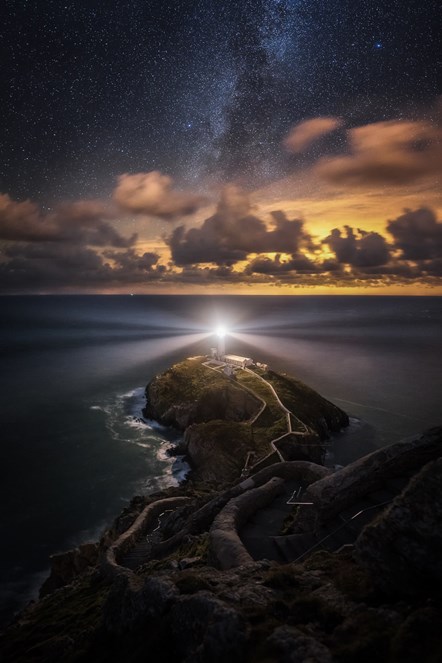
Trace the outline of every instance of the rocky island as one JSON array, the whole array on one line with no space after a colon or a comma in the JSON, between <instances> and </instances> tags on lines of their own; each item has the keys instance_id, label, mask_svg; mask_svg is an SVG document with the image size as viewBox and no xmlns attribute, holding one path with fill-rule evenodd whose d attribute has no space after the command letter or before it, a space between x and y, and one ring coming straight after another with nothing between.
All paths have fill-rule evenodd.
<instances>
[{"instance_id":1,"label":"rocky island","mask_svg":"<svg viewBox=\"0 0 442 663\"><path fill-rule=\"evenodd\" d=\"M330 434L348 424L347 415L301 382L258 365L227 371L218 363L199 357L180 362L148 383L145 415L183 431L182 449L193 468L185 483L152 495L136 496L98 542L52 557L52 573L42 588L40 600L24 610L2 636L0 647L4 662L90 661L221 662L314 662L387 661L392 663L442 660L442 646L440 640L442 572L442 426L378 450L339 470L323 466Z\"/></svg>"},{"instance_id":2,"label":"rocky island","mask_svg":"<svg viewBox=\"0 0 442 663\"><path fill-rule=\"evenodd\" d=\"M204 357L195 357L175 365L151 381L146 388L146 417L177 428L185 434L181 449L189 458L193 471L193 478L221 483L238 478L244 468L255 471L278 461L293 460L308 460L321 463L326 450L326 441L332 433L338 431L349 424L348 415L303 383L289 376L256 366L244 369L238 368L227 376L223 370L224 364L209 361Z\"/></svg>"}]
</instances>

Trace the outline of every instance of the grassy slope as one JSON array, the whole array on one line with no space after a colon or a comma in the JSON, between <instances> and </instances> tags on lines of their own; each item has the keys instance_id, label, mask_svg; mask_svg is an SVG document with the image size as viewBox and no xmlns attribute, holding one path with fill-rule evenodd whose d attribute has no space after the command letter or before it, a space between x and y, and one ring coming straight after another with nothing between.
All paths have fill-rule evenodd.
<instances>
[{"instance_id":1,"label":"grassy slope","mask_svg":"<svg viewBox=\"0 0 442 663\"><path fill-rule=\"evenodd\" d=\"M199 359L192 360L188 359L173 366L159 376L158 379L161 385L161 393L165 395L168 403L179 402L185 404L192 403L201 396L208 386L220 386L224 385L227 379L224 375L205 367Z\"/></svg>"},{"instance_id":2,"label":"grassy slope","mask_svg":"<svg viewBox=\"0 0 442 663\"><path fill-rule=\"evenodd\" d=\"M263 377L270 382L277 392L279 397L284 405L296 416L306 424L315 429L315 424L319 417L323 416L325 420L330 424L332 420L339 417L339 409L316 392L303 383L290 376L279 374L269 370Z\"/></svg>"}]
</instances>

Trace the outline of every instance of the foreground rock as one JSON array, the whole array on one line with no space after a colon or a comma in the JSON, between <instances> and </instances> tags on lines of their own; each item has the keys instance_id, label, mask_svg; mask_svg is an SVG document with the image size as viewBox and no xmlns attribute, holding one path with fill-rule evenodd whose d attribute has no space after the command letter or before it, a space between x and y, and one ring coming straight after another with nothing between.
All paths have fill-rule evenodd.
<instances>
[{"instance_id":1,"label":"foreground rock","mask_svg":"<svg viewBox=\"0 0 442 663\"><path fill-rule=\"evenodd\" d=\"M85 577L46 598L22 615L20 623L6 633L0 643L0 651L4 663L104 661L128 660L136 663L150 660L156 663L229 663L282 661L287 663L372 661L398 663L441 661L442 651L439 630L442 614L440 604L428 595L425 602L412 599L404 602L375 591L370 578L347 552L333 555L323 553L314 555L303 565L272 566L264 561L224 572L205 566L181 571L172 569L154 574L150 579L141 577L130 586L121 578L111 586L106 585L95 575Z\"/></svg>"},{"instance_id":2,"label":"foreground rock","mask_svg":"<svg viewBox=\"0 0 442 663\"><path fill-rule=\"evenodd\" d=\"M414 436L377 450L361 458L339 471L309 486L305 494L305 500L313 502L313 508L304 511L298 523L300 529L310 529L319 526L326 521L331 519L360 498L382 487L387 480L397 477L409 477L416 474L431 460L436 459L442 455L442 427L435 427L419 435Z\"/></svg>"},{"instance_id":3,"label":"foreground rock","mask_svg":"<svg viewBox=\"0 0 442 663\"><path fill-rule=\"evenodd\" d=\"M100 542L98 549L102 556L148 514L149 507L174 498L178 507L161 522L161 532L165 541L173 540L174 546L132 571L120 567L117 574L102 573L95 564L82 569L79 559L90 562L93 557L70 554L55 564L69 575L68 584L52 592L22 613L19 619L0 639L0 658L6 663L107 661L208 663L331 662L373 661L395 663L435 662L442 659L442 642L440 638L442 559L441 525L442 501L442 459L430 460L442 455L442 427L377 453L377 459L369 456L334 474L320 466L305 462L279 463L221 492L190 484L134 500ZM279 492L282 482L297 475L310 484L309 492L318 498L316 509L319 514L331 495L342 500L346 489L355 497L358 480L368 489L375 485L380 472L386 478L405 471L413 476L401 494L360 535L355 546L333 553L322 551L310 554L303 563L276 564L267 560L255 561L246 556L237 564L240 541L231 538L247 514ZM222 541L235 544L220 551L213 548L221 534ZM233 550L234 566L229 568Z\"/></svg>"},{"instance_id":4,"label":"foreground rock","mask_svg":"<svg viewBox=\"0 0 442 663\"><path fill-rule=\"evenodd\" d=\"M70 583L83 572L97 565L99 561L99 547L97 543L87 543L65 553L56 554L51 556L51 574L41 587L40 592L40 597L43 597L57 589Z\"/></svg>"},{"instance_id":5,"label":"foreground rock","mask_svg":"<svg viewBox=\"0 0 442 663\"><path fill-rule=\"evenodd\" d=\"M390 594L409 596L425 594L442 588L442 458L426 465L417 476L412 479L406 489L378 519L364 529L356 544L358 559L379 587Z\"/></svg>"}]
</instances>

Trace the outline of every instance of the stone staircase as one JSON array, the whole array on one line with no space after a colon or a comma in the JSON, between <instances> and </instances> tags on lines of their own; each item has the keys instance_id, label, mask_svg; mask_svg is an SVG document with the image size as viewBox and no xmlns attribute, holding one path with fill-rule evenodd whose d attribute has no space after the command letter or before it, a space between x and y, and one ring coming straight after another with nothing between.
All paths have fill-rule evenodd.
<instances>
[{"instance_id":1,"label":"stone staircase","mask_svg":"<svg viewBox=\"0 0 442 663\"><path fill-rule=\"evenodd\" d=\"M151 549L152 549L153 542L146 537L146 538L140 541L119 560L120 565L132 570L135 570L149 559Z\"/></svg>"}]
</instances>

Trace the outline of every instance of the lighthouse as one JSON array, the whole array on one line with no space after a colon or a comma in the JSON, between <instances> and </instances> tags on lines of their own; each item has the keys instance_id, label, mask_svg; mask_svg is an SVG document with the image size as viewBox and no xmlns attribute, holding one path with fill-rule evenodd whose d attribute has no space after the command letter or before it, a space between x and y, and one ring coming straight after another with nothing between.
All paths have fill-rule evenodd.
<instances>
[{"instance_id":1,"label":"lighthouse","mask_svg":"<svg viewBox=\"0 0 442 663\"><path fill-rule=\"evenodd\" d=\"M217 328L216 332L218 339L218 345L217 350L218 358L219 360L223 360L226 353L225 350L225 341L226 331L225 327L221 326Z\"/></svg>"}]
</instances>

